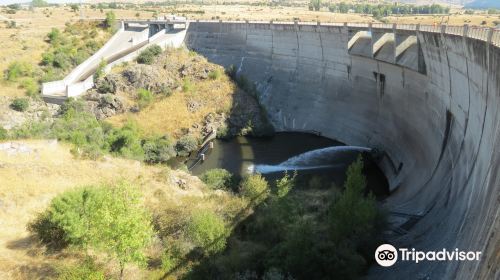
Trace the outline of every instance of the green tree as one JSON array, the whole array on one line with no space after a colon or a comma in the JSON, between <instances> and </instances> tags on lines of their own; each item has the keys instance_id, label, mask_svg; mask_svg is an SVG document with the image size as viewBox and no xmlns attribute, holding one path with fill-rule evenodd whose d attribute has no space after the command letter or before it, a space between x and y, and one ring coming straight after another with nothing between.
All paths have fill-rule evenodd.
<instances>
[{"instance_id":1,"label":"green tree","mask_svg":"<svg viewBox=\"0 0 500 280\"><path fill-rule=\"evenodd\" d=\"M46 1L42 0L33 0L31 3L32 7L47 7L48 5L48 3Z\"/></svg>"},{"instance_id":2,"label":"green tree","mask_svg":"<svg viewBox=\"0 0 500 280\"><path fill-rule=\"evenodd\" d=\"M75 12L79 11L80 8L78 4L71 4L70 7L73 12Z\"/></svg>"},{"instance_id":3,"label":"green tree","mask_svg":"<svg viewBox=\"0 0 500 280\"><path fill-rule=\"evenodd\" d=\"M365 240L369 239L371 235L374 235L375 229L379 216L375 198L371 193L367 196L364 195L366 184L366 178L363 173L363 162L361 156L355 162L350 165L347 171L347 177L344 186L345 189L338 199L332 205L330 211L330 220L331 232L333 240L337 242L353 236L361 240Z\"/></svg>"},{"instance_id":4,"label":"green tree","mask_svg":"<svg viewBox=\"0 0 500 280\"><path fill-rule=\"evenodd\" d=\"M321 0L310 0L309 7L310 11L311 10L319 11L321 7Z\"/></svg>"},{"instance_id":5,"label":"green tree","mask_svg":"<svg viewBox=\"0 0 500 280\"><path fill-rule=\"evenodd\" d=\"M112 11L110 11L106 13L106 17L104 23L105 27L109 29L113 29L115 27L116 21L116 16L114 12Z\"/></svg>"},{"instance_id":6,"label":"green tree","mask_svg":"<svg viewBox=\"0 0 500 280\"><path fill-rule=\"evenodd\" d=\"M284 175L281 179L276 180L277 196L280 198L284 198L295 185L296 184L296 180L297 172L295 171L291 177L286 171Z\"/></svg>"},{"instance_id":7,"label":"green tree","mask_svg":"<svg viewBox=\"0 0 500 280\"><path fill-rule=\"evenodd\" d=\"M29 106L29 100L26 98L15 98L12 102L10 106L12 109L21 112L23 112L27 110Z\"/></svg>"},{"instance_id":8,"label":"green tree","mask_svg":"<svg viewBox=\"0 0 500 280\"><path fill-rule=\"evenodd\" d=\"M47 211L40 216L30 227L44 242L51 241L54 237L63 239L68 244L77 246L87 249L91 248L106 253L118 261L120 268L120 279L123 279L123 272L127 263L136 263L144 266L146 259L143 251L150 242L153 235L150 215L144 209L139 191L134 187L125 183L120 183L116 185L105 185L97 187L87 187L65 192L53 199ZM56 231L60 234L53 236L46 236ZM51 230L47 231L43 225L50 225Z\"/></svg>"},{"instance_id":9,"label":"green tree","mask_svg":"<svg viewBox=\"0 0 500 280\"><path fill-rule=\"evenodd\" d=\"M198 147L198 141L193 136L189 135L183 135L177 142L175 148L179 156L188 156L191 152L196 150Z\"/></svg>"},{"instance_id":10,"label":"green tree","mask_svg":"<svg viewBox=\"0 0 500 280\"><path fill-rule=\"evenodd\" d=\"M104 77L105 73L105 69L107 65L107 64L106 60L102 59L101 60L97 68L95 73L94 74L94 81L96 81L101 78Z\"/></svg>"},{"instance_id":11,"label":"green tree","mask_svg":"<svg viewBox=\"0 0 500 280\"><path fill-rule=\"evenodd\" d=\"M209 170L202 174L201 179L201 180L209 186L214 189L218 189L229 190L233 187L234 181L235 181L232 174L228 171L224 169L218 168L213 169Z\"/></svg>"},{"instance_id":12,"label":"green tree","mask_svg":"<svg viewBox=\"0 0 500 280\"><path fill-rule=\"evenodd\" d=\"M154 137L150 139L145 140L143 144L144 156L144 161L148 163L167 163L168 160L176 155L174 144L170 138L165 136L166 137Z\"/></svg>"},{"instance_id":13,"label":"green tree","mask_svg":"<svg viewBox=\"0 0 500 280\"><path fill-rule=\"evenodd\" d=\"M242 182L240 186L242 195L248 198L253 204L257 205L261 203L269 196L270 192L269 188L268 183L265 179L261 174L255 174L245 177Z\"/></svg>"},{"instance_id":14,"label":"green tree","mask_svg":"<svg viewBox=\"0 0 500 280\"><path fill-rule=\"evenodd\" d=\"M202 211L201 210L193 213L187 227L187 235L196 245L202 249L205 255L209 255L220 252L226 247L226 239L229 233L223 220L214 213L206 210Z\"/></svg>"}]
</instances>

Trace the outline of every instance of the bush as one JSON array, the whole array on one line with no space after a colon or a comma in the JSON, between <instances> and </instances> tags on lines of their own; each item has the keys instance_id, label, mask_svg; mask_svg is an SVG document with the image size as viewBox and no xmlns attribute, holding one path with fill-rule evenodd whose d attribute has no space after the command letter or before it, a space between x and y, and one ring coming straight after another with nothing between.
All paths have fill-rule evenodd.
<instances>
[{"instance_id":1,"label":"bush","mask_svg":"<svg viewBox=\"0 0 500 280\"><path fill-rule=\"evenodd\" d=\"M146 139L142 145L144 152L144 161L151 164L158 163L166 163L168 160L176 155L174 144L168 137L156 137L147 140Z\"/></svg>"},{"instance_id":2,"label":"bush","mask_svg":"<svg viewBox=\"0 0 500 280\"><path fill-rule=\"evenodd\" d=\"M269 196L270 192L268 184L264 177L259 174L253 174L245 177L241 183L240 187L242 195L250 199L253 204L257 205L261 203Z\"/></svg>"},{"instance_id":3,"label":"bush","mask_svg":"<svg viewBox=\"0 0 500 280\"><path fill-rule=\"evenodd\" d=\"M198 143L196 139L193 136L189 135L185 135L180 138L177 142L175 148L178 156L189 156L190 153L198 148Z\"/></svg>"},{"instance_id":4,"label":"bush","mask_svg":"<svg viewBox=\"0 0 500 280\"><path fill-rule=\"evenodd\" d=\"M2 127L0 125L0 141L3 140L7 139L8 137L8 131Z\"/></svg>"},{"instance_id":5,"label":"bush","mask_svg":"<svg viewBox=\"0 0 500 280\"><path fill-rule=\"evenodd\" d=\"M295 171L292 177L289 176L287 172L285 172L284 176L280 179L276 180L277 196L280 198L284 198L295 185L296 184L296 180L297 172Z\"/></svg>"},{"instance_id":6,"label":"bush","mask_svg":"<svg viewBox=\"0 0 500 280\"><path fill-rule=\"evenodd\" d=\"M140 133L136 125L132 123L127 123L123 128L117 129L112 130L107 140L110 148L111 152L125 157L140 160L144 159L144 151L141 144Z\"/></svg>"},{"instance_id":7,"label":"bush","mask_svg":"<svg viewBox=\"0 0 500 280\"><path fill-rule=\"evenodd\" d=\"M151 104L154 99L154 97L152 93L149 90L143 89L142 88L138 90L137 95L138 105L141 110Z\"/></svg>"},{"instance_id":8,"label":"bush","mask_svg":"<svg viewBox=\"0 0 500 280\"><path fill-rule=\"evenodd\" d=\"M120 266L120 280L122 277L124 268L126 263L133 262L140 264L145 264L144 248L150 243L153 233L149 214L144 211L139 192L133 187L122 183L117 185L82 188L65 192L53 199L48 209L42 214L43 228L36 221L34 226L30 227L34 232L45 243L62 241L72 245L95 249L105 253L117 259ZM57 235L49 235L55 230Z\"/></svg>"},{"instance_id":9,"label":"bush","mask_svg":"<svg viewBox=\"0 0 500 280\"><path fill-rule=\"evenodd\" d=\"M15 98L10 105L10 107L14 110L21 112L23 112L27 110L29 106L29 100L26 98Z\"/></svg>"},{"instance_id":10,"label":"bush","mask_svg":"<svg viewBox=\"0 0 500 280\"><path fill-rule=\"evenodd\" d=\"M184 78L183 80L182 87L182 91L187 93L193 91L195 86L193 82L188 78Z\"/></svg>"},{"instance_id":11,"label":"bush","mask_svg":"<svg viewBox=\"0 0 500 280\"><path fill-rule=\"evenodd\" d=\"M338 199L332 205L330 211L330 224L333 240L338 241L354 236L361 239L368 240L374 233L378 218L378 210L375 198L371 193L365 198L364 193L366 186L366 179L363 173L363 162L360 156L354 163L350 165L347 171L347 177L344 185L345 189Z\"/></svg>"},{"instance_id":12,"label":"bush","mask_svg":"<svg viewBox=\"0 0 500 280\"><path fill-rule=\"evenodd\" d=\"M211 71L209 72L208 77L213 80L215 80L219 79L221 75L221 71L217 69L218 70Z\"/></svg>"},{"instance_id":13,"label":"bush","mask_svg":"<svg viewBox=\"0 0 500 280\"><path fill-rule=\"evenodd\" d=\"M15 61L15 62L10 63L6 71L5 70L4 78L9 81L17 81L18 78L31 76L33 73L33 69L32 65L26 62L19 61Z\"/></svg>"},{"instance_id":14,"label":"bush","mask_svg":"<svg viewBox=\"0 0 500 280\"><path fill-rule=\"evenodd\" d=\"M106 17L104 22L104 26L110 30L113 31L114 26L115 28L116 20L116 16L114 12L110 11L106 13Z\"/></svg>"},{"instance_id":15,"label":"bush","mask_svg":"<svg viewBox=\"0 0 500 280\"><path fill-rule=\"evenodd\" d=\"M72 64L71 63L71 59L69 55L65 53L61 52L57 52L54 56L53 61L53 66L64 70L68 69Z\"/></svg>"},{"instance_id":16,"label":"bush","mask_svg":"<svg viewBox=\"0 0 500 280\"><path fill-rule=\"evenodd\" d=\"M25 78L21 83L21 87L25 89L26 90L26 94L31 97L37 97L40 89L38 83L32 78Z\"/></svg>"},{"instance_id":17,"label":"bush","mask_svg":"<svg viewBox=\"0 0 500 280\"><path fill-rule=\"evenodd\" d=\"M218 217L215 213L204 210L205 211L197 211L192 215L187 227L187 235L196 246L200 247L205 255L209 255L220 252L226 247L226 239L229 233L222 219Z\"/></svg>"},{"instance_id":18,"label":"bush","mask_svg":"<svg viewBox=\"0 0 500 280\"><path fill-rule=\"evenodd\" d=\"M101 78L105 75L105 69L107 65L107 64L106 60L102 59L101 60L97 68L95 73L94 74L94 81L96 81Z\"/></svg>"},{"instance_id":19,"label":"bush","mask_svg":"<svg viewBox=\"0 0 500 280\"><path fill-rule=\"evenodd\" d=\"M87 257L84 261L76 265L72 265L67 267L65 267L58 269L58 275L57 280L80 280L84 279L89 280L104 280L106 279L103 267L96 264L92 258Z\"/></svg>"},{"instance_id":20,"label":"bush","mask_svg":"<svg viewBox=\"0 0 500 280\"><path fill-rule=\"evenodd\" d=\"M52 28L50 32L47 34L48 42L53 45L60 41L62 35L61 34L60 30L56 28Z\"/></svg>"},{"instance_id":21,"label":"bush","mask_svg":"<svg viewBox=\"0 0 500 280\"><path fill-rule=\"evenodd\" d=\"M209 170L202 174L201 179L201 180L209 186L214 189L218 189L229 190L233 188L235 179L234 178L232 174L228 171L224 169L218 168L214 169Z\"/></svg>"},{"instance_id":22,"label":"bush","mask_svg":"<svg viewBox=\"0 0 500 280\"><path fill-rule=\"evenodd\" d=\"M137 62L143 64L147 64L149 65L153 63L156 56L157 56L162 53L162 49L158 45L155 45L151 46L142 51L137 58Z\"/></svg>"}]
</instances>

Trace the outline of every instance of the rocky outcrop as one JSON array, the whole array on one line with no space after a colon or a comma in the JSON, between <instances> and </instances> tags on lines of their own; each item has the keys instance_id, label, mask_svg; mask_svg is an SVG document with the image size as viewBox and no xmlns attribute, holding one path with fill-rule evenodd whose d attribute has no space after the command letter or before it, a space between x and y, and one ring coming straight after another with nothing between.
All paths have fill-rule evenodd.
<instances>
[{"instance_id":1,"label":"rocky outcrop","mask_svg":"<svg viewBox=\"0 0 500 280\"><path fill-rule=\"evenodd\" d=\"M5 96L0 96L0 127L9 130L18 127L27 122L47 121L51 122L53 118L58 114L58 110L59 106L55 104L48 104L42 101L43 100L30 99L28 110L24 112L20 112L13 110L10 106L14 98Z\"/></svg>"}]
</instances>

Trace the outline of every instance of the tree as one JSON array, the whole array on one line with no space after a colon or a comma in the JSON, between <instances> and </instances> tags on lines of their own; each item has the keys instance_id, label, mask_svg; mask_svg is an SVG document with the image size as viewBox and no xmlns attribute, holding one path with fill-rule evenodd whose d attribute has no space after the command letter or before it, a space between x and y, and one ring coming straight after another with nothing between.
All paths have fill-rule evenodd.
<instances>
[{"instance_id":1,"label":"tree","mask_svg":"<svg viewBox=\"0 0 500 280\"><path fill-rule=\"evenodd\" d=\"M198 147L198 143L196 139L193 136L189 135L185 135L180 138L176 144L175 148L179 156L188 156L191 152L196 150Z\"/></svg>"},{"instance_id":2,"label":"tree","mask_svg":"<svg viewBox=\"0 0 500 280\"><path fill-rule=\"evenodd\" d=\"M263 176L259 174L254 174L248 176L244 178L240 186L242 195L250 199L253 204L257 205L264 201L268 197L270 193L269 187L267 182Z\"/></svg>"},{"instance_id":3,"label":"tree","mask_svg":"<svg viewBox=\"0 0 500 280\"><path fill-rule=\"evenodd\" d=\"M104 23L106 28L111 29L114 27L115 27L116 21L116 16L114 12L110 11L106 13L106 17Z\"/></svg>"},{"instance_id":4,"label":"tree","mask_svg":"<svg viewBox=\"0 0 500 280\"><path fill-rule=\"evenodd\" d=\"M69 245L75 245L87 249L91 248L106 253L118 261L120 268L120 279L122 279L125 265L132 262L142 265L146 261L143 251L150 241L153 235L150 215L145 210L141 203L141 196L137 189L126 183L120 183L116 185L106 185L95 187L86 187L65 192L53 199L47 211L42 214L37 221L31 224L29 228L45 243L51 242L55 238L61 239Z\"/></svg>"},{"instance_id":5,"label":"tree","mask_svg":"<svg viewBox=\"0 0 500 280\"><path fill-rule=\"evenodd\" d=\"M48 5L48 3L46 1L42 0L33 0L31 4L33 8L34 7L47 7Z\"/></svg>"},{"instance_id":6,"label":"tree","mask_svg":"<svg viewBox=\"0 0 500 280\"><path fill-rule=\"evenodd\" d=\"M21 112L23 112L27 110L29 106L29 100L26 98L15 98L12 102L10 106L12 109Z\"/></svg>"},{"instance_id":7,"label":"tree","mask_svg":"<svg viewBox=\"0 0 500 280\"><path fill-rule=\"evenodd\" d=\"M311 10L319 11L321 7L321 0L310 0L309 7L310 11Z\"/></svg>"},{"instance_id":8,"label":"tree","mask_svg":"<svg viewBox=\"0 0 500 280\"><path fill-rule=\"evenodd\" d=\"M284 176L280 179L276 180L277 196L280 198L284 198L295 185L296 184L296 180L297 172L295 171L293 175L294 176L289 176L289 175L286 171Z\"/></svg>"},{"instance_id":9,"label":"tree","mask_svg":"<svg viewBox=\"0 0 500 280\"><path fill-rule=\"evenodd\" d=\"M330 222L332 238L336 243L349 237L354 236L361 240L367 238L374 233L375 228L379 215L374 196L371 194L365 197L364 193L366 186L366 178L363 174L363 162L360 155L357 160L349 166L343 192L338 199L332 205L330 211Z\"/></svg>"},{"instance_id":10,"label":"tree","mask_svg":"<svg viewBox=\"0 0 500 280\"><path fill-rule=\"evenodd\" d=\"M209 170L202 174L201 179L204 183L205 183L210 187L214 189L218 189L229 190L233 187L234 181L235 181L232 174L228 171L224 169L218 168L213 169Z\"/></svg>"},{"instance_id":11,"label":"tree","mask_svg":"<svg viewBox=\"0 0 500 280\"><path fill-rule=\"evenodd\" d=\"M97 248L101 249L114 257L118 260L120 268L120 279L123 279L123 272L126 264L133 262L144 266L146 259L143 250L150 242L153 234L153 229L151 223L151 217L145 211L140 202L140 195L138 191L129 185L123 183L116 186L100 188L101 196L92 201L89 213L89 226L90 244Z\"/></svg>"},{"instance_id":12,"label":"tree","mask_svg":"<svg viewBox=\"0 0 500 280\"><path fill-rule=\"evenodd\" d=\"M70 7L73 12L75 12L79 11L79 7L80 8L78 4L71 4Z\"/></svg>"},{"instance_id":13,"label":"tree","mask_svg":"<svg viewBox=\"0 0 500 280\"><path fill-rule=\"evenodd\" d=\"M205 255L208 255L220 252L226 247L226 239L228 235L228 231L223 220L214 213L204 210L206 211L197 211L193 213L191 218L187 227L187 236L199 247L201 247Z\"/></svg>"}]
</instances>

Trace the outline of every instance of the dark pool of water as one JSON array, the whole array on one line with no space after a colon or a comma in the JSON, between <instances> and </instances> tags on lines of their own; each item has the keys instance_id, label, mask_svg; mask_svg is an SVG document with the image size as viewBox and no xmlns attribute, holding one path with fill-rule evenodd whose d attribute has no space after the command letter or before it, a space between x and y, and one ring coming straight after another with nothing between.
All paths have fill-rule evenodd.
<instances>
[{"instance_id":1,"label":"dark pool of water","mask_svg":"<svg viewBox=\"0 0 500 280\"><path fill-rule=\"evenodd\" d=\"M277 133L274 137L268 138L238 137L228 140L215 140L213 149L207 151L205 161L192 168L191 172L195 175L199 175L212 168L223 168L235 174L243 176L252 172L260 171L270 181L282 177L286 169L292 170L297 169L299 176L306 176L319 175L334 183L338 186L342 186L345 179L345 173L348 166L361 152L354 151L337 153L330 151L332 146L344 146L344 144L331 139L310 134L300 133ZM388 195L387 181L382 173L369 157L365 157L365 173L367 177L368 186L379 198ZM289 162L297 164L290 167L282 167L283 164ZM319 149L324 149L311 155L305 153ZM295 160L299 155L303 155Z\"/></svg>"}]
</instances>

